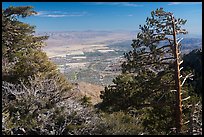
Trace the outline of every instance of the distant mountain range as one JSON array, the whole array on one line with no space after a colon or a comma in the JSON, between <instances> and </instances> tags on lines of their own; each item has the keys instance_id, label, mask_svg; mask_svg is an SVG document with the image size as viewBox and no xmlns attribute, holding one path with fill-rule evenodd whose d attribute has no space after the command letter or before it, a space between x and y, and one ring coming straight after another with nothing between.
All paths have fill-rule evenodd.
<instances>
[{"instance_id":1,"label":"distant mountain range","mask_svg":"<svg viewBox=\"0 0 204 137\"><path fill-rule=\"evenodd\" d=\"M68 45L74 44L72 45L79 44L99 44L103 43L105 44L116 41L120 41L129 40L135 38L137 33L136 31L67 31L59 32L55 31L57 32L45 32L35 33L38 35L45 35L49 36L49 38L47 42L49 43L51 40L52 44L54 44L59 41L64 42L64 44L70 44Z\"/></svg>"},{"instance_id":2,"label":"distant mountain range","mask_svg":"<svg viewBox=\"0 0 204 137\"><path fill-rule=\"evenodd\" d=\"M132 38L133 39L135 39L137 34L140 31L96 31L88 30L86 31L63 31L43 32L37 32L36 35L45 35L49 36L49 40L46 40L47 45L48 46L44 47L45 52L47 50L53 50L56 48L66 49L68 47L84 45L88 46L91 45L97 45L101 44L109 47L114 47L121 48L126 50L131 49ZM187 34L188 35L177 36L179 37L183 37L182 44L183 44L182 49L184 52L188 52L194 49L201 48L202 48L202 37L201 35Z\"/></svg>"}]
</instances>

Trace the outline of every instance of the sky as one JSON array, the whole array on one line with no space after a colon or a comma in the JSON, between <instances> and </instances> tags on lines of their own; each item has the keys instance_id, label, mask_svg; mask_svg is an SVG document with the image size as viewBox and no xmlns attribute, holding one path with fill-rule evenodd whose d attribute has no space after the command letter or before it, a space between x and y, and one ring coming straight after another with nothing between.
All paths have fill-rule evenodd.
<instances>
[{"instance_id":1,"label":"sky","mask_svg":"<svg viewBox=\"0 0 204 137\"><path fill-rule=\"evenodd\" d=\"M166 11L173 12L176 18L180 18L187 19L187 23L183 27L187 29L190 34L202 35L202 2L2 2L2 8L5 9L10 6L33 6L35 11L39 13L37 15L28 17L24 19L19 19L22 21L30 24L36 26L36 31L84 31L88 30L107 31L124 30L131 31L135 31L139 30L139 24L144 25L147 17L151 17L151 11L155 10L161 7Z\"/></svg>"}]
</instances>

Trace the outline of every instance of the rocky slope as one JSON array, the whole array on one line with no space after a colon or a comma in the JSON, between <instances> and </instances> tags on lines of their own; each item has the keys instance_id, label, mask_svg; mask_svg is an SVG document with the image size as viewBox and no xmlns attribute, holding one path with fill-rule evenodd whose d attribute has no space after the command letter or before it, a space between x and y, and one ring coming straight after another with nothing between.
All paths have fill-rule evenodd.
<instances>
[{"instance_id":1,"label":"rocky slope","mask_svg":"<svg viewBox=\"0 0 204 137\"><path fill-rule=\"evenodd\" d=\"M99 85L96 85L84 82L80 82L78 83L74 83L72 84L73 86L72 90L74 94L74 98L75 97L79 99L85 96L86 95L87 97L91 97L91 101L93 105L94 105L102 101L100 98L100 91L104 90L104 87Z\"/></svg>"}]
</instances>

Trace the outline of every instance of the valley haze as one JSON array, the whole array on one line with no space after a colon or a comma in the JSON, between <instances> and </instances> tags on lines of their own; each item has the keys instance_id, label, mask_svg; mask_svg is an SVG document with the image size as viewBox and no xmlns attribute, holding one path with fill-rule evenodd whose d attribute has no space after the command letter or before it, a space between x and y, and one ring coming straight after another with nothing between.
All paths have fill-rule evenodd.
<instances>
[{"instance_id":1,"label":"valley haze","mask_svg":"<svg viewBox=\"0 0 204 137\"><path fill-rule=\"evenodd\" d=\"M131 41L136 38L136 36L139 31L140 30L134 31L125 31L121 30L115 31L101 31L89 30L85 31L55 31L37 32L36 35L44 35L49 36L48 40L44 41L46 42L46 46L42 49L47 53L48 57L63 56L64 56L68 53L79 51L88 50L92 51L98 49L107 49L108 51L107 45L111 44L118 43L125 41ZM194 34L188 34L181 37L187 38L191 38L202 39L202 35ZM123 46L127 46L131 49L131 45L125 45Z\"/></svg>"},{"instance_id":2,"label":"valley haze","mask_svg":"<svg viewBox=\"0 0 204 137\"><path fill-rule=\"evenodd\" d=\"M90 31L58 31L42 32L38 32L37 35L45 35L49 36L48 40L45 41L47 45L43 49L47 54L50 57L60 56L64 56L69 53L79 51L77 52L84 51L92 51L97 49L102 50L108 49L107 45L124 41L135 39L138 31L94 31L88 30ZM131 45L126 45L129 46Z\"/></svg>"},{"instance_id":3,"label":"valley haze","mask_svg":"<svg viewBox=\"0 0 204 137\"><path fill-rule=\"evenodd\" d=\"M137 33L140 31L99 31L90 30L86 31L57 31L41 32L37 32L36 35L44 36L45 35L50 37L45 41L46 45L43 50L47 54L51 61L55 63L60 71L73 83L77 82L87 82L93 84L105 86L111 84L113 79L114 78L121 73L121 65L124 60L124 53L132 50L131 44L133 39L136 39ZM202 48L202 37L198 35L186 34L188 35L177 36L185 38L181 42L183 46L181 50L183 54L188 53L194 49Z\"/></svg>"}]
</instances>

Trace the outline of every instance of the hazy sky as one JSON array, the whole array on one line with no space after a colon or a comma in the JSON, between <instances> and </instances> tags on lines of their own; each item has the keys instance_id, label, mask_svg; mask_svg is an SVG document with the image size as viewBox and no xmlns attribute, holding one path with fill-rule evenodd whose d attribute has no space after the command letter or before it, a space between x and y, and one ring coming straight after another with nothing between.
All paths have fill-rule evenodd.
<instances>
[{"instance_id":1,"label":"hazy sky","mask_svg":"<svg viewBox=\"0 0 204 137\"><path fill-rule=\"evenodd\" d=\"M38 12L38 15L29 17L21 20L25 22L36 26L36 31L73 31L96 30L130 30L132 31L139 30L139 24L144 25L146 18L150 16L151 11L161 7L166 11L173 12L176 18L180 18L187 19L187 23L184 27L189 31L189 34L202 34L202 2L2 2L3 9L4 9L10 6L27 6L25 5L33 6L35 11Z\"/></svg>"}]
</instances>

